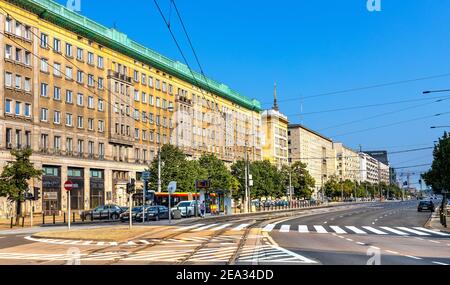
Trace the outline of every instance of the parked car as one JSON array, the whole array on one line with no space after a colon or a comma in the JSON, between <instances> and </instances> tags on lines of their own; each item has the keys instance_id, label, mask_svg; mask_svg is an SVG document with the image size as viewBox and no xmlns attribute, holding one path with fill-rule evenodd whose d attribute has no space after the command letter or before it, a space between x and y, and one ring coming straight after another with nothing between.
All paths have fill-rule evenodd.
<instances>
[{"instance_id":1,"label":"parked car","mask_svg":"<svg viewBox=\"0 0 450 285\"><path fill-rule=\"evenodd\" d=\"M169 217L169 210L167 207L163 206L151 206L147 208L146 209L144 213L146 222L147 221L154 220L154 221L158 221L161 219L168 219ZM136 214L136 221L138 222L142 222L143 220L143 212L141 211Z\"/></svg>"},{"instance_id":2,"label":"parked car","mask_svg":"<svg viewBox=\"0 0 450 285\"><path fill-rule=\"evenodd\" d=\"M108 204L108 205L99 206L92 210L83 211L80 216L83 221L86 220L106 220L108 219L117 220L120 218L120 214L124 211L123 210L122 208L116 205L112 204Z\"/></svg>"},{"instance_id":3,"label":"parked car","mask_svg":"<svg viewBox=\"0 0 450 285\"><path fill-rule=\"evenodd\" d=\"M120 215L120 220L121 222L125 222L129 221L129 208L123 209L125 208L121 208L124 210ZM136 207L132 208L132 219L135 220L136 220L136 215L141 212L143 207L141 206ZM150 207L151 206L146 206L146 208Z\"/></svg>"},{"instance_id":4,"label":"parked car","mask_svg":"<svg viewBox=\"0 0 450 285\"><path fill-rule=\"evenodd\" d=\"M425 210L425 211L429 211L434 212L435 208L435 207L434 203L430 200L422 200L424 201L420 201L418 207L418 212L421 212Z\"/></svg>"},{"instance_id":5,"label":"parked car","mask_svg":"<svg viewBox=\"0 0 450 285\"><path fill-rule=\"evenodd\" d=\"M191 217L195 215L195 206L197 202L194 200L190 201L184 201L177 204L174 209L178 209L180 212L182 217ZM198 201L198 205L200 204ZM197 205L197 209L198 211L198 207ZM199 213L199 211L196 212Z\"/></svg>"}]
</instances>

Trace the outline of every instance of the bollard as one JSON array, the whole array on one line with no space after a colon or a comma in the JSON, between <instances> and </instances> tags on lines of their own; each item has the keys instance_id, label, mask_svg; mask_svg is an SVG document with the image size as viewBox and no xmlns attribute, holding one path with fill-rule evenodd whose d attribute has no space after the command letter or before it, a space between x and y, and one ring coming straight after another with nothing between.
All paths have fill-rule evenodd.
<instances>
[{"instance_id":1,"label":"bollard","mask_svg":"<svg viewBox=\"0 0 450 285\"><path fill-rule=\"evenodd\" d=\"M63 222L65 225L66 221L66 214L64 211L63 216Z\"/></svg>"},{"instance_id":2,"label":"bollard","mask_svg":"<svg viewBox=\"0 0 450 285\"><path fill-rule=\"evenodd\" d=\"M56 215L57 214L53 213L53 224L56 224Z\"/></svg>"},{"instance_id":3,"label":"bollard","mask_svg":"<svg viewBox=\"0 0 450 285\"><path fill-rule=\"evenodd\" d=\"M76 213L72 213L72 222L75 223L76 219L76 215L75 217Z\"/></svg>"},{"instance_id":4,"label":"bollard","mask_svg":"<svg viewBox=\"0 0 450 285\"><path fill-rule=\"evenodd\" d=\"M42 224L45 225L45 212L43 212L42 215Z\"/></svg>"},{"instance_id":5,"label":"bollard","mask_svg":"<svg viewBox=\"0 0 450 285\"><path fill-rule=\"evenodd\" d=\"M22 229L24 226L24 222L25 218L26 217L22 216Z\"/></svg>"},{"instance_id":6,"label":"bollard","mask_svg":"<svg viewBox=\"0 0 450 285\"><path fill-rule=\"evenodd\" d=\"M10 227L11 228L13 228L13 222L14 218L12 217L11 216Z\"/></svg>"}]
</instances>

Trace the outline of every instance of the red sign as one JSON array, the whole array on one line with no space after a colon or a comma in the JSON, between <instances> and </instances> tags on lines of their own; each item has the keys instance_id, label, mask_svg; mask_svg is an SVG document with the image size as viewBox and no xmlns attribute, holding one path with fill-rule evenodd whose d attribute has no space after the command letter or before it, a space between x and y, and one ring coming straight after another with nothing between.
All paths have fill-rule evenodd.
<instances>
[{"instance_id":1,"label":"red sign","mask_svg":"<svg viewBox=\"0 0 450 285\"><path fill-rule=\"evenodd\" d=\"M65 190L70 191L75 188L76 188L76 186L72 181L68 181L64 183L64 186Z\"/></svg>"}]
</instances>

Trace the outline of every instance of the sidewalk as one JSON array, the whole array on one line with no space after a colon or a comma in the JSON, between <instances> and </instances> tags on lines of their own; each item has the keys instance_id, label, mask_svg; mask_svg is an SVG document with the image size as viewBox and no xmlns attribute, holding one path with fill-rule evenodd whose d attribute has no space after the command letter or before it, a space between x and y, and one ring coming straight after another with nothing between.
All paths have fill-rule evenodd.
<instances>
[{"instance_id":1,"label":"sidewalk","mask_svg":"<svg viewBox=\"0 0 450 285\"><path fill-rule=\"evenodd\" d=\"M440 222L439 209L439 207L438 206L435 212L434 212L429 220L426 224L425 227L435 230L441 231L443 232L450 233L450 227L445 228ZM450 225L450 217L447 217L447 223L449 227Z\"/></svg>"}]
</instances>

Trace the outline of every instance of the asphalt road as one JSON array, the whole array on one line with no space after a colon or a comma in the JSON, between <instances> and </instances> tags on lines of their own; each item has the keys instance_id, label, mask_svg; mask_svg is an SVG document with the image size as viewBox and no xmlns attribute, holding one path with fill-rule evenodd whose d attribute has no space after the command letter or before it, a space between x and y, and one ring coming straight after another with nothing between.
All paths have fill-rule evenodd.
<instances>
[{"instance_id":1,"label":"asphalt road","mask_svg":"<svg viewBox=\"0 0 450 285\"><path fill-rule=\"evenodd\" d=\"M318 264L331 265L361 265L372 264L393 265L397 264L408 265L439 265L450 264L450 237L438 233L428 232L422 229L431 216L430 212L417 212L418 201L409 201L407 202L393 202L372 204L366 207L290 219L277 224L274 229L268 233L271 239L281 247L313 260ZM289 232L283 232L283 227L285 231L289 228Z\"/></svg>"}]
</instances>

